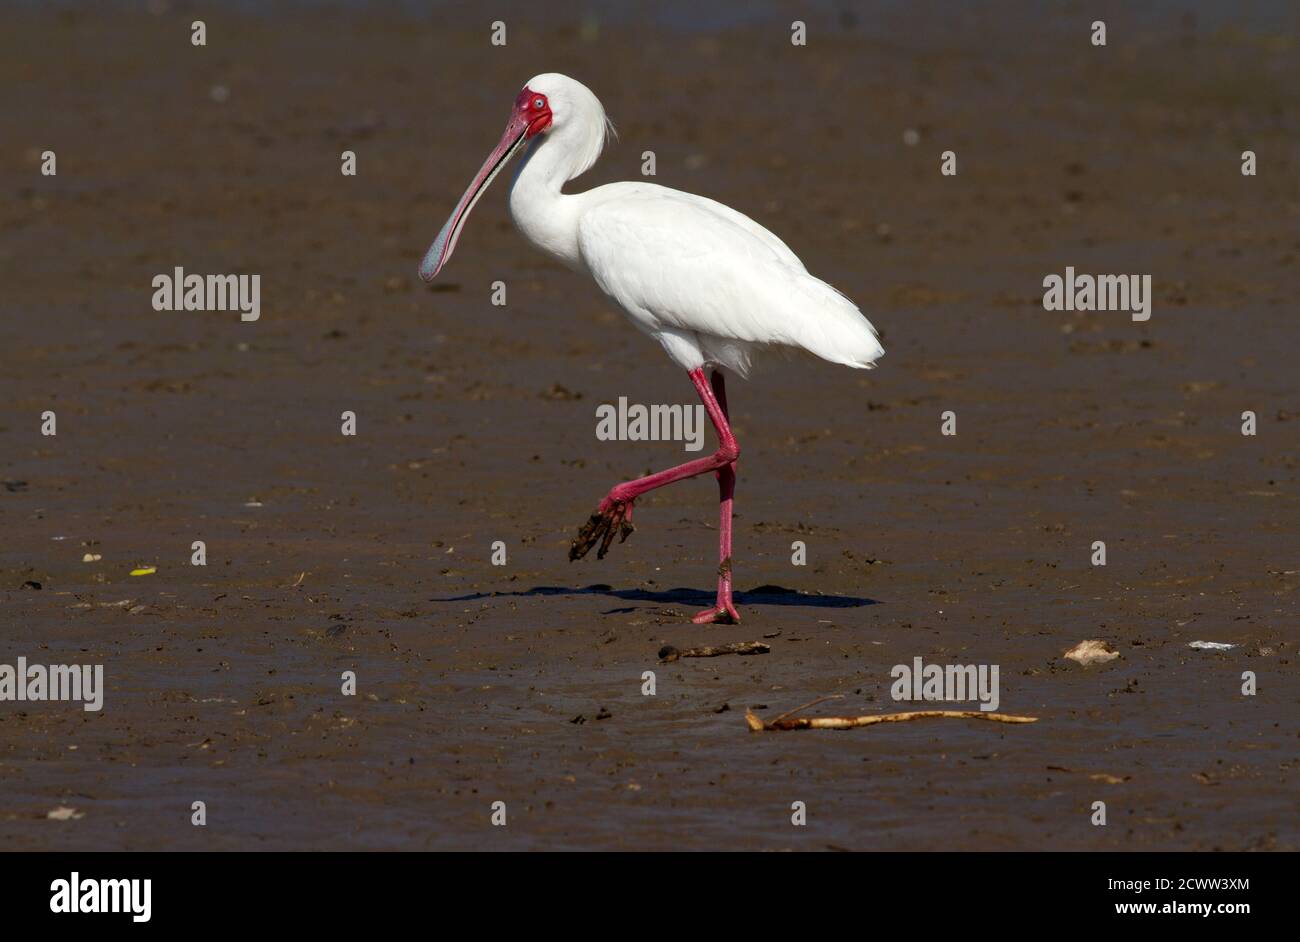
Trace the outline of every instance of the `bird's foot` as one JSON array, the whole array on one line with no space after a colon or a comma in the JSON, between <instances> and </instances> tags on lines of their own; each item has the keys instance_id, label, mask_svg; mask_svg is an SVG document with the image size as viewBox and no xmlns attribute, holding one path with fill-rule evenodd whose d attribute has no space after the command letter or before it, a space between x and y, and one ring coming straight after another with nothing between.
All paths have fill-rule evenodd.
<instances>
[{"instance_id":1,"label":"bird's foot","mask_svg":"<svg viewBox=\"0 0 1300 942\"><path fill-rule=\"evenodd\" d=\"M730 598L724 600L720 600L714 607L700 612L691 618L694 624L740 624L741 618Z\"/></svg>"},{"instance_id":2,"label":"bird's foot","mask_svg":"<svg viewBox=\"0 0 1300 942\"><path fill-rule=\"evenodd\" d=\"M569 553L570 561L582 558L599 542L598 559L604 558L616 534L620 536L619 543L624 542L635 528L632 522L633 503L631 499L621 500L607 497L581 528L576 538L572 541Z\"/></svg>"}]
</instances>

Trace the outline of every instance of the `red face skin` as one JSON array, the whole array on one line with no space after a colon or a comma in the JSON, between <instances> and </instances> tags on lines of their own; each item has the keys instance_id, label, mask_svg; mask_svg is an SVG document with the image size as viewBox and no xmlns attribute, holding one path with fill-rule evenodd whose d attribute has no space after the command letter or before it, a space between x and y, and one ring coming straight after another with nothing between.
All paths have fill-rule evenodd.
<instances>
[{"instance_id":1,"label":"red face skin","mask_svg":"<svg viewBox=\"0 0 1300 942\"><path fill-rule=\"evenodd\" d=\"M515 107L516 114L528 122L527 139L550 128L553 118L546 96L540 93L534 92L525 86L516 100Z\"/></svg>"},{"instance_id":2,"label":"red face skin","mask_svg":"<svg viewBox=\"0 0 1300 942\"><path fill-rule=\"evenodd\" d=\"M525 87L517 97L505 133L476 176L425 256L419 268L420 277L427 282L432 281L450 258L466 219L479 195L509 159L523 147L524 143L552 126L553 116L546 96Z\"/></svg>"}]
</instances>

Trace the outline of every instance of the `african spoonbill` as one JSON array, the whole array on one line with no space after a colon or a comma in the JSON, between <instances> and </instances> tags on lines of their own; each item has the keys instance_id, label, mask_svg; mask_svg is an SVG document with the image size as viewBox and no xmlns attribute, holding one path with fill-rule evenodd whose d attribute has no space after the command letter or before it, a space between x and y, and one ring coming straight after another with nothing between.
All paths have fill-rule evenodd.
<instances>
[{"instance_id":1,"label":"african spoonbill","mask_svg":"<svg viewBox=\"0 0 1300 942\"><path fill-rule=\"evenodd\" d=\"M732 506L739 447L729 425L723 368L745 377L754 351L767 346L799 347L825 360L856 368L868 368L884 353L874 328L853 303L831 286L809 274L800 260L781 240L753 220L713 200L644 182L620 182L569 195L563 186L589 169L600 155L610 129L602 104L586 86L564 75L549 73L532 78L517 96L505 133L469 186L425 256L418 272L431 282L448 262L471 210L500 170L522 150L527 153L509 192L509 210L518 229L531 244L572 269L589 274L640 330L659 342L671 360L686 370L718 434L720 445L713 455L614 486L571 544L570 560L579 559L599 542L598 558L603 558L616 534L622 543L632 531L632 508L637 497L662 486L711 471L718 479L720 502L720 560L716 604L693 617L696 623L738 623L732 595Z\"/></svg>"}]
</instances>

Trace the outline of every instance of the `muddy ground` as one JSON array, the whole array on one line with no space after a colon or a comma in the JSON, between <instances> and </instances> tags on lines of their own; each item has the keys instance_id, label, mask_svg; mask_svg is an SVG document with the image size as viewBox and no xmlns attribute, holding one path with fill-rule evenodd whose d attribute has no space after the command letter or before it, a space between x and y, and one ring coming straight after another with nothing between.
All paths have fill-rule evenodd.
<instances>
[{"instance_id":1,"label":"muddy ground","mask_svg":"<svg viewBox=\"0 0 1300 942\"><path fill-rule=\"evenodd\" d=\"M645 5L614 15L504 3L508 46L492 47L484 13L377 5L251 13L247 5L7 7L0 45L5 142L0 158L0 479L0 663L103 663L108 691L99 714L68 704L0 703L0 845L7 849L828 849L1297 849L1297 810L1297 260L1300 255L1297 16L1280 4L1188 13L1173 3L1134 19L1120 5L858 10L811 5L807 47L790 45L790 14L772 7L696 20L688 4ZM742 626L694 627L684 617L712 600L717 488L700 478L641 500L636 534L602 561L567 562L568 542L611 484L685 459L680 444L597 441L598 403L693 401L688 381L583 279L534 253L509 224L503 180L483 200L435 289L415 278L417 261L499 133L521 83L552 69L578 76L603 99L621 138L578 187L639 176L643 150L656 151L657 182L721 199L765 224L872 317L888 352L872 373L778 357L728 388L740 459L735 562ZM1000 665L1002 711L1040 716L1035 726L939 721L836 732L749 733L745 708L769 717L825 693L846 695L823 712L890 712L891 666L925 661ZM236 313L154 312L150 279L174 268L262 274L262 320L243 324ZM1041 279L1066 267L1153 275L1153 317L1044 311ZM768 638L769 655L657 663L659 647ZM1061 656L1082 638L1108 639L1121 658L1085 671ZM1108 46L1089 45L1087 21L1106 16ZM208 46L190 46L192 19L206 20ZM940 152L956 151L958 176L939 175ZM340 435L342 411L356 411L359 435ZM207 567L190 566L192 541L207 543ZM1224 653L1189 649L1196 639L1237 645ZM358 154L357 177L338 172L345 149ZM1258 175L1239 173L1244 149L1258 153ZM57 177L39 173L45 149L57 152ZM508 826L489 826L496 800L507 802ZM357 672L358 696L339 694L345 670ZM43 411L56 411L57 436L40 435ZM807 826L790 825L793 801L807 803ZM943 411L957 414L957 436L939 434ZM508 305L490 305L495 280L508 284ZM1258 414L1258 435L1241 435L1244 410ZM790 564L794 540L807 543L807 566ZM1107 566L1090 565L1095 540L1106 542ZM641 695L645 670L657 672L657 696ZM1106 802L1108 826L1092 825L1093 802Z\"/></svg>"}]
</instances>

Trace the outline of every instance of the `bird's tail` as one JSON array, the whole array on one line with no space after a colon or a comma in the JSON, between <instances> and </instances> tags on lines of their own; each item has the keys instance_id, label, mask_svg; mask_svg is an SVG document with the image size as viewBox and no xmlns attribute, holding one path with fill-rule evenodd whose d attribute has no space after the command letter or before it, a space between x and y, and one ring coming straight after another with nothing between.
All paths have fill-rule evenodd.
<instances>
[{"instance_id":1,"label":"bird's tail","mask_svg":"<svg viewBox=\"0 0 1300 942\"><path fill-rule=\"evenodd\" d=\"M870 368L885 353L875 328L856 305L832 286L805 272L797 276L797 291L805 296L816 315L792 321L794 346L800 346L827 361L859 369Z\"/></svg>"}]
</instances>

